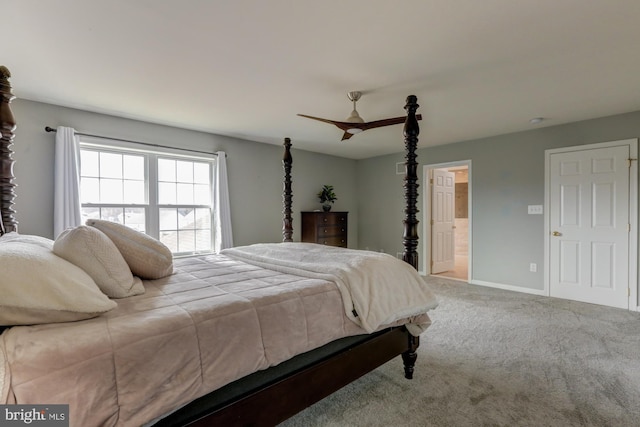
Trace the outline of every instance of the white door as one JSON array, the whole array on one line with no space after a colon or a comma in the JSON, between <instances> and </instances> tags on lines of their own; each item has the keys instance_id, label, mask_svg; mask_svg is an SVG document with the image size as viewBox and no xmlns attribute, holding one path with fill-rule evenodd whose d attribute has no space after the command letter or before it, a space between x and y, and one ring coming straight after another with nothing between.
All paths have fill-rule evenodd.
<instances>
[{"instance_id":1,"label":"white door","mask_svg":"<svg viewBox=\"0 0 640 427\"><path fill-rule=\"evenodd\" d=\"M432 242L432 249L431 253L432 259L431 273L435 274L454 269L455 263L455 192L455 174L442 169L433 169L432 194L432 230L431 234Z\"/></svg>"},{"instance_id":2,"label":"white door","mask_svg":"<svg viewBox=\"0 0 640 427\"><path fill-rule=\"evenodd\" d=\"M629 247L629 146L612 146L551 154L549 158L549 207L550 223L549 252L550 296L623 308L629 308L629 269L628 265Z\"/></svg>"}]
</instances>

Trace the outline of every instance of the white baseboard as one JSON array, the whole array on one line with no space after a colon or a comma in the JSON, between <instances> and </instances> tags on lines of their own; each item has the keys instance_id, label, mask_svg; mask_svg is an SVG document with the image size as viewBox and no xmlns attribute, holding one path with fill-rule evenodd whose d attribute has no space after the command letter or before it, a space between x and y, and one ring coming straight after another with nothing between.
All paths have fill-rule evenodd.
<instances>
[{"instance_id":1,"label":"white baseboard","mask_svg":"<svg viewBox=\"0 0 640 427\"><path fill-rule=\"evenodd\" d=\"M472 280L468 283L475 285L484 286L494 288L524 293L542 296L549 296L545 290L541 290L522 287L515 286L511 285L489 282L477 280ZM640 312L640 306L636 306L635 309L636 312ZM628 311L634 311L634 308L632 305Z\"/></svg>"},{"instance_id":2,"label":"white baseboard","mask_svg":"<svg viewBox=\"0 0 640 427\"><path fill-rule=\"evenodd\" d=\"M548 296L544 290L534 289L516 286L504 284L476 280L472 280L468 283L475 285L478 285L506 290L543 296Z\"/></svg>"}]
</instances>

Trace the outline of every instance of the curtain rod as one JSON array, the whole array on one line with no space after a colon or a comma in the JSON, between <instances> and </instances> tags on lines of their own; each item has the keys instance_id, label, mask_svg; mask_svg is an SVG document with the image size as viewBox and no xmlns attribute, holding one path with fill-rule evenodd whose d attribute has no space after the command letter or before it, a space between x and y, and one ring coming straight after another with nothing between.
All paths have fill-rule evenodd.
<instances>
[{"instance_id":1,"label":"curtain rod","mask_svg":"<svg viewBox=\"0 0 640 427\"><path fill-rule=\"evenodd\" d=\"M98 135L76 132L74 131L75 135L86 136L112 140L137 144L154 147L171 149L210 155L217 155L217 153L213 153L209 152L190 149L184 148L174 147L156 144L148 143L137 141L118 138L109 137ZM47 126L45 128L45 132L57 132L57 129ZM226 152L224 157L227 157Z\"/></svg>"}]
</instances>

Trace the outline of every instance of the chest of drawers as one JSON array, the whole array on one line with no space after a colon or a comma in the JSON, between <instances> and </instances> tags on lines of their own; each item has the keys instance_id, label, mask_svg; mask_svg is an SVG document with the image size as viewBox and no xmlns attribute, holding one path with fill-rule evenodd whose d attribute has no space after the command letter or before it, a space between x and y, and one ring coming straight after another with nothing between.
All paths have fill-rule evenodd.
<instances>
[{"instance_id":1,"label":"chest of drawers","mask_svg":"<svg viewBox=\"0 0 640 427\"><path fill-rule=\"evenodd\" d=\"M347 247L348 221L348 212L339 212L307 211L301 213L302 219L302 232L301 241L342 247Z\"/></svg>"}]
</instances>

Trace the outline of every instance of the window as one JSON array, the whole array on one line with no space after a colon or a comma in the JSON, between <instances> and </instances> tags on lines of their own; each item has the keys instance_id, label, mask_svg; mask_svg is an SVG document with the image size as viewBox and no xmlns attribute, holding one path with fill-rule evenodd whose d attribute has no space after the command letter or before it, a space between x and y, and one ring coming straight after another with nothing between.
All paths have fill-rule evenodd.
<instances>
[{"instance_id":1,"label":"window","mask_svg":"<svg viewBox=\"0 0 640 427\"><path fill-rule=\"evenodd\" d=\"M106 147L81 142L81 201L83 221L92 218L113 221L146 233L158 239L168 246L174 254L187 254L211 252L213 241L213 208L212 195L215 158L197 157L128 149L120 147Z\"/></svg>"}]
</instances>

